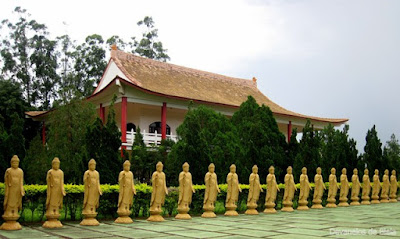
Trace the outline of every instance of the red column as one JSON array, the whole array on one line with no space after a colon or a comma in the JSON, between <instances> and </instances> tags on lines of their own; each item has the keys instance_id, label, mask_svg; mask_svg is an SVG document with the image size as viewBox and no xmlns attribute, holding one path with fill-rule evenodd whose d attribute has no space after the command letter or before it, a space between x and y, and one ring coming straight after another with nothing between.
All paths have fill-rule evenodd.
<instances>
[{"instance_id":1,"label":"red column","mask_svg":"<svg viewBox=\"0 0 400 239\"><path fill-rule=\"evenodd\" d=\"M105 107L102 106L102 104L100 104L99 113L100 118L102 121L104 125L105 122Z\"/></svg>"},{"instance_id":2,"label":"red column","mask_svg":"<svg viewBox=\"0 0 400 239\"><path fill-rule=\"evenodd\" d=\"M43 120L42 131L42 143L44 147L46 143L46 128L45 123Z\"/></svg>"},{"instance_id":3,"label":"red column","mask_svg":"<svg viewBox=\"0 0 400 239\"><path fill-rule=\"evenodd\" d=\"M127 97L122 97L121 108L121 139L122 143L126 143L126 135L127 127L126 129L127 123ZM126 146L121 146L121 156L123 156L123 149L126 149Z\"/></svg>"},{"instance_id":4,"label":"red column","mask_svg":"<svg viewBox=\"0 0 400 239\"><path fill-rule=\"evenodd\" d=\"M161 131L162 139L166 139L166 112L167 114L166 102L163 102L163 105L161 109Z\"/></svg>"},{"instance_id":5,"label":"red column","mask_svg":"<svg viewBox=\"0 0 400 239\"><path fill-rule=\"evenodd\" d=\"M292 134L292 123L293 122L289 121L288 128L288 133L287 131L288 139L288 143L290 143L290 139Z\"/></svg>"}]
</instances>

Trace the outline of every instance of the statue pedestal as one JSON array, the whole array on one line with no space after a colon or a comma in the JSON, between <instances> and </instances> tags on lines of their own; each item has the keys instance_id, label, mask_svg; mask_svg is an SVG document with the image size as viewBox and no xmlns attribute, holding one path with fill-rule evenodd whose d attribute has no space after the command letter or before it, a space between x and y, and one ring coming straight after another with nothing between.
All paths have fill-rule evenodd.
<instances>
[{"instance_id":1,"label":"statue pedestal","mask_svg":"<svg viewBox=\"0 0 400 239\"><path fill-rule=\"evenodd\" d=\"M380 203L379 198L379 196L376 196L375 195L371 196L372 201L371 199L371 204L379 204Z\"/></svg>"},{"instance_id":2,"label":"statue pedestal","mask_svg":"<svg viewBox=\"0 0 400 239\"><path fill-rule=\"evenodd\" d=\"M215 213L214 214L215 207L213 206L204 206L203 209L205 210L203 214L202 213L201 217L206 218L213 218L217 217Z\"/></svg>"},{"instance_id":3,"label":"statue pedestal","mask_svg":"<svg viewBox=\"0 0 400 239\"><path fill-rule=\"evenodd\" d=\"M161 209L155 210L150 209L150 217L146 220L149 221L156 222L160 222L164 221L164 218L160 215L161 213Z\"/></svg>"},{"instance_id":4,"label":"statue pedestal","mask_svg":"<svg viewBox=\"0 0 400 239\"><path fill-rule=\"evenodd\" d=\"M187 206L187 208L179 208L178 206L178 213L175 217L175 219L191 219L191 217L188 213L189 209L190 210Z\"/></svg>"},{"instance_id":5,"label":"statue pedestal","mask_svg":"<svg viewBox=\"0 0 400 239\"><path fill-rule=\"evenodd\" d=\"M306 200L300 200L299 202L298 200L298 205L297 210L309 210L309 207L306 205L308 205L308 201Z\"/></svg>"},{"instance_id":6,"label":"statue pedestal","mask_svg":"<svg viewBox=\"0 0 400 239\"><path fill-rule=\"evenodd\" d=\"M269 214L277 213L276 208L275 210L275 206L276 204L274 203L267 203L265 204L266 208L264 211L264 213Z\"/></svg>"},{"instance_id":7,"label":"statue pedestal","mask_svg":"<svg viewBox=\"0 0 400 239\"><path fill-rule=\"evenodd\" d=\"M226 211L224 215L227 216L237 216L239 215L237 211L236 210L237 206L235 205L227 205L226 207Z\"/></svg>"},{"instance_id":8,"label":"statue pedestal","mask_svg":"<svg viewBox=\"0 0 400 239\"><path fill-rule=\"evenodd\" d=\"M341 207L347 207L349 206L348 199L347 197L341 197L339 198L339 202L338 206Z\"/></svg>"},{"instance_id":9,"label":"statue pedestal","mask_svg":"<svg viewBox=\"0 0 400 239\"><path fill-rule=\"evenodd\" d=\"M98 226L100 224L97 220L96 218L97 214L98 213L82 213L82 214L84 218L81 222L80 225L87 226Z\"/></svg>"},{"instance_id":10,"label":"statue pedestal","mask_svg":"<svg viewBox=\"0 0 400 239\"><path fill-rule=\"evenodd\" d=\"M286 212L293 212L294 210L292 206L293 206L293 202L291 201L284 201L283 204L284 206L281 210L281 211Z\"/></svg>"},{"instance_id":11,"label":"statue pedestal","mask_svg":"<svg viewBox=\"0 0 400 239\"><path fill-rule=\"evenodd\" d=\"M124 224L128 224L133 223L133 220L129 217L131 213L130 211L117 211L117 212L119 216L114 222L117 223Z\"/></svg>"},{"instance_id":12,"label":"statue pedestal","mask_svg":"<svg viewBox=\"0 0 400 239\"><path fill-rule=\"evenodd\" d=\"M398 202L397 201L397 197L396 199L397 196L395 195L391 195L390 198L389 202L394 203Z\"/></svg>"},{"instance_id":13,"label":"statue pedestal","mask_svg":"<svg viewBox=\"0 0 400 239\"><path fill-rule=\"evenodd\" d=\"M42 226L42 227L47 228L59 228L63 227L62 223L58 220L60 216L60 214L46 214L46 217L47 219Z\"/></svg>"},{"instance_id":14,"label":"statue pedestal","mask_svg":"<svg viewBox=\"0 0 400 239\"><path fill-rule=\"evenodd\" d=\"M387 195L383 195L385 196L381 196L381 198L380 202L383 203L389 203L389 200Z\"/></svg>"},{"instance_id":15,"label":"statue pedestal","mask_svg":"<svg viewBox=\"0 0 400 239\"><path fill-rule=\"evenodd\" d=\"M336 199L334 198L328 198L327 201L328 202L326 206L328 208L335 208L337 207L336 203Z\"/></svg>"},{"instance_id":16,"label":"statue pedestal","mask_svg":"<svg viewBox=\"0 0 400 239\"><path fill-rule=\"evenodd\" d=\"M320 199L315 199L311 202L313 202L313 204L311 208L314 209L323 209L322 202L322 200Z\"/></svg>"},{"instance_id":17,"label":"statue pedestal","mask_svg":"<svg viewBox=\"0 0 400 239\"><path fill-rule=\"evenodd\" d=\"M362 205L370 205L371 204L370 201L370 197L368 196L362 196L361 206Z\"/></svg>"},{"instance_id":18,"label":"statue pedestal","mask_svg":"<svg viewBox=\"0 0 400 239\"><path fill-rule=\"evenodd\" d=\"M350 205L354 206L359 205L360 205L359 198L360 197L353 197L352 196Z\"/></svg>"},{"instance_id":19,"label":"statue pedestal","mask_svg":"<svg viewBox=\"0 0 400 239\"><path fill-rule=\"evenodd\" d=\"M22 229L22 228L19 222L16 221L19 219L19 215L10 216L6 216L4 215L2 216L5 221L0 227L1 230L18 230Z\"/></svg>"},{"instance_id":20,"label":"statue pedestal","mask_svg":"<svg viewBox=\"0 0 400 239\"><path fill-rule=\"evenodd\" d=\"M257 210L256 211L257 205L258 204L252 203L248 203L247 206L247 210L245 212L246 215L257 215L259 214Z\"/></svg>"}]
</instances>

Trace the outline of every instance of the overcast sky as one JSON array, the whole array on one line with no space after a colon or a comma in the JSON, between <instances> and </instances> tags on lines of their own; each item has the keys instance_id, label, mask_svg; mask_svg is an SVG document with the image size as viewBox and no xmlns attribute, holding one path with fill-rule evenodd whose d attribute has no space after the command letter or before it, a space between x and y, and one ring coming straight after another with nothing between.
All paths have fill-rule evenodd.
<instances>
[{"instance_id":1,"label":"overcast sky","mask_svg":"<svg viewBox=\"0 0 400 239\"><path fill-rule=\"evenodd\" d=\"M400 137L400 37L400 1L395 0L323 1L282 0L276 1L251 0L245 1L234 0L168 1L138 1L134 0L124 1L115 0L111 1L15 1L7 0L1 2L0 19L11 18L11 13L16 5L27 9L37 21L46 24L54 37L67 33L75 40L82 41L88 35L96 33L106 38L116 34L127 40L132 36L139 36L140 32L136 23L145 16L152 16L159 31L159 38L167 49L171 59L171 63L245 79L258 78L258 88L272 100L290 110L305 114L323 117L349 118L350 133L357 141L359 150L363 150L366 132L375 124L382 142L385 143L393 132Z\"/></svg>"}]
</instances>

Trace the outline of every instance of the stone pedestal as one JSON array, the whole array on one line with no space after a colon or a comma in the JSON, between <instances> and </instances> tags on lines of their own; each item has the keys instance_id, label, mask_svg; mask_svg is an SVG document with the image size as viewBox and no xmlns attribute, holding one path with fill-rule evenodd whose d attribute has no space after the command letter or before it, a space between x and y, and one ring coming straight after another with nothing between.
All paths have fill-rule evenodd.
<instances>
[{"instance_id":1,"label":"stone pedestal","mask_svg":"<svg viewBox=\"0 0 400 239\"><path fill-rule=\"evenodd\" d=\"M178 206L178 213L175 217L175 219L191 219L191 217L188 213L188 211L191 209L187 208L179 208Z\"/></svg>"},{"instance_id":2,"label":"stone pedestal","mask_svg":"<svg viewBox=\"0 0 400 239\"><path fill-rule=\"evenodd\" d=\"M328 202L326 206L328 208L335 208L337 207L336 203L336 199L335 198L331 199L333 198L328 198L327 201Z\"/></svg>"},{"instance_id":3,"label":"stone pedestal","mask_svg":"<svg viewBox=\"0 0 400 239\"><path fill-rule=\"evenodd\" d=\"M355 206L360 205L359 198L360 197L351 197L351 201L350 205Z\"/></svg>"},{"instance_id":4,"label":"stone pedestal","mask_svg":"<svg viewBox=\"0 0 400 239\"><path fill-rule=\"evenodd\" d=\"M398 202L397 201L397 196L396 195L392 195L391 197L390 195L390 199L389 202L394 203Z\"/></svg>"},{"instance_id":5,"label":"stone pedestal","mask_svg":"<svg viewBox=\"0 0 400 239\"><path fill-rule=\"evenodd\" d=\"M386 195L382 197L381 198L380 202L383 203L389 203L389 200L387 195Z\"/></svg>"},{"instance_id":6,"label":"stone pedestal","mask_svg":"<svg viewBox=\"0 0 400 239\"><path fill-rule=\"evenodd\" d=\"M368 196L363 196L362 198L361 205L370 205L371 204L370 199L370 197Z\"/></svg>"},{"instance_id":7,"label":"stone pedestal","mask_svg":"<svg viewBox=\"0 0 400 239\"><path fill-rule=\"evenodd\" d=\"M6 216L4 215L2 216L5 221L0 227L1 230L18 230L22 229L22 228L19 222L16 221L19 219L19 215L11 216Z\"/></svg>"},{"instance_id":8,"label":"stone pedestal","mask_svg":"<svg viewBox=\"0 0 400 239\"><path fill-rule=\"evenodd\" d=\"M47 228L59 228L63 227L62 223L58 220L60 216L60 214L50 214L52 215L46 214L46 217L47 219L42 226L42 227Z\"/></svg>"},{"instance_id":9,"label":"stone pedestal","mask_svg":"<svg viewBox=\"0 0 400 239\"><path fill-rule=\"evenodd\" d=\"M236 210L237 206L235 205L227 205L226 207L226 211L224 215L227 216L237 216L239 215L237 211Z\"/></svg>"},{"instance_id":10,"label":"stone pedestal","mask_svg":"<svg viewBox=\"0 0 400 239\"><path fill-rule=\"evenodd\" d=\"M265 208L264 213L269 214L277 213L276 208L275 210L275 206L276 204L274 203L266 203L266 210Z\"/></svg>"},{"instance_id":11,"label":"stone pedestal","mask_svg":"<svg viewBox=\"0 0 400 239\"><path fill-rule=\"evenodd\" d=\"M81 222L80 225L87 226L98 226L100 224L97 220L96 218L97 214L98 213L82 213L82 214L84 218Z\"/></svg>"},{"instance_id":12,"label":"stone pedestal","mask_svg":"<svg viewBox=\"0 0 400 239\"><path fill-rule=\"evenodd\" d=\"M379 204L380 203L379 198L379 196L373 196L371 197L372 201L371 199L371 204Z\"/></svg>"},{"instance_id":13,"label":"stone pedestal","mask_svg":"<svg viewBox=\"0 0 400 239\"><path fill-rule=\"evenodd\" d=\"M160 222L164 221L164 218L160 215L162 211L160 210L162 209L156 209L154 210L150 209L150 217L146 220L149 221L156 222Z\"/></svg>"},{"instance_id":14,"label":"stone pedestal","mask_svg":"<svg viewBox=\"0 0 400 239\"><path fill-rule=\"evenodd\" d=\"M314 209L323 209L322 202L322 200L320 199L315 199L311 202L313 202L313 204L311 208Z\"/></svg>"},{"instance_id":15,"label":"stone pedestal","mask_svg":"<svg viewBox=\"0 0 400 239\"><path fill-rule=\"evenodd\" d=\"M309 210L309 207L306 205L308 205L308 201L304 200L300 200L299 202L298 200L298 205L297 210Z\"/></svg>"},{"instance_id":16,"label":"stone pedestal","mask_svg":"<svg viewBox=\"0 0 400 239\"><path fill-rule=\"evenodd\" d=\"M130 211L126 211L122 212L121 211L117 211L117 212L119 216L115 221L115 223L126 224L134 223L133 222L133 220L129 217L131 213Z\"/></svg>"},{"instance_id":17,"label":"stone pedestal","mask_svg":"<svg viewBox=\"0 0 400 239\"><path fill-rule=\"evenodd\" d=\"M246 215L257 215L259 214L257 210L257 204L253 203L248 203L247 206L247 210L245 212Z\"/></svg>"},{"instance_id":18,"label":"stone pedestal","mask_svg":"<svg viewBox=\"0 0 400 239\"><path fill-rule=\"evenodd\" d=\"M283 204L284 206L281 210L281 211L286 212L292 212L294 211L293 206L293 202L291 201L284 201Z\"/></svg>"},{"instance_id":19,"label":"stone pedestal","mask_svg":"<svg viewBox=\"0 0 400 239\"><path fill-rule=\"evenodd\" d=\"M203 214L202 213L201 217L206 218L213 218L217 217L215 213L214 214L215 207L213 206L206 206L202 208L205 210Z\"/></svg>"},{"instance_id":20,"label":"stone pedestal","mask_svg":"<svg viewBox=\"0 0 400 239\"><path fill-rule=\"evenodd\" d=\"M341 207L347 207L349 206L348 199L347 197L341 197L339 198L339 202L338 206Z\"/></svg>"}]
</instances>

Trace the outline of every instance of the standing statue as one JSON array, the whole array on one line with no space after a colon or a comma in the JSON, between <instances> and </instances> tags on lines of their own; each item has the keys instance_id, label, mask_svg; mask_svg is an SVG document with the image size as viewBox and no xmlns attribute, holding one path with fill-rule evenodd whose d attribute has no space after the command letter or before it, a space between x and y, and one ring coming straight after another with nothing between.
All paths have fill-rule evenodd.
<instances>
[{"instance_id":1,"label":"standing statue","mask_svg":"<svg viewBox=\"0 0 400 239\"><path fill-rule=\"evenodd\" d=\"M345 168L342 169L342 174L340 177L340 195L339 202L338 206L345 207L349 206L348 201L348 195L350 187L347 176L347 169Z\"/></svg>"},{"instance_id":2,"label":"standing statue","mask_svg":"<svg viewBox=\"0 0 400 239\"><path fill-rule=\"evenodd\" d=\"M380 199L381 204L382 203L388 203L389 201L389 190L390 186L389 175L389 171L387 168L384 172L384 174L382 180L381 201Z\"/></svg>"},{"instance_id":3,"label":"standing statue","mask_svg":"<svg viewBox=\"0 0 400 239\"><path fill-rule=\"evenodd\" d=\"M370 195L369 197L371 190L371 186L369 174L369 170L367 169L365 169L364 172L363 180L362 191L362 199L361 204L363 205L367 205L371 204L370 201Z\"/></svg>"},{"instance_id":4,"label":"standing statue","mask_svg":"<svg viewBox=\"0 0 400 239\"><path fill-rule=\"evenodd\" d=\"M4 211L3 218L5 222L1 225L0 230L18 230L22 229L21 225L17 221L19 218L19 211L22 210L22 197L26 194L23 187L24 175L22 169L19 168L19 159L17 155L14 155L11 160L11 167L6 170L5 174L4 189Z\"/></svg>"},{"instance_id":5,"label":"standing statue","mask_svg":"<svg viewBox=\"0 0 400 239\"><path fill-rule=\"evenodd\" d=\"M305 167L302 168L302 173L300 176L300 190L298 203L299 205L297 209L298 210L309 210L309 207L307 206L308 202L309 193L311 189L307 173L307 168Z\"/></svg>"},{"instance_id":6,"label":"standing statue","mask_svg":"<svg viewBox=\"0 0 400 239\"><path fill-rule=\"evenodd\" d=\"M373 179L373 183L371 199L372 199L371 202L373 204L378 204L380 203L379 198L379 194L381 187L379 176L379 170L377 169L375 169Z\"/></svg>"},{"instance_id":7,"label":"standing statue","mask_svg":"<svg viewBox=\"0 0 400 239\"><path fill-rule=\"evenodd\" d=\"M239 198L239 192L241 192L242 191L239 184L238 176L236 173L236 167L233 163L230 167L230 173L228 173L227 178L227 189L226 206L225 204L226 209L225 216L238 216L238 214L236 210L237 206L238 196Z\"/></svg>"},{"instance_id":8,"label":"standing statue","mask_svg":"<svg viewBox=\"0 0 400 239\"><path fill-rule=\"evenodd\" d=\"M269 170L269 174L268 174L266 179L267 185L267 192L265 200L265 204L266 208L264 211L264 213L276 213L275 207L275 203L277 195L277 191L280 191L278 186L274 172L274 167L272 166L270 166Z\"/></svg>"},{"instance_id":9,"label":"standing statue","mask_svg":"<svg viewBox=\"0 0 400 239\"><path fill-rule=\"evenodd\" d=\"M189 207L192 201L192 194L195 193L192 182L192 176L190 172L189 171L189 165L186 161L182 166L183 170L179 175L179 192L178 209L178 213L175 218L178 219L191 219L191 216L187 213L190 209Z\"/></svg>"},{"instance_id":10,"label":"standing statue","mask_svg":"<svg viewBox=\"0 0 400 239\"><path fill-rule=\"evenodd\" d=\"M397 193L398 185L396 175L396 171L394 170L392 170L392 174L390 178L390 202L393 203L397 202Z\"/></svg>"},{"instance_id":11,"label":"standing statue","mask_svg":"<svg viewBox=\"0 0 400 239\"><path fill-rule=\"evenodd\" d=\"M252 172L249 177L249 192L247 202L247 209L244 214L253 215L257 215L258 211L256 210L257 206L257 203L259 198L260 192L264 192L263 191L261 187L260 181L258 173L258 169L257 165L253 165Z\"/></svg>"},{"instance_id":12,"label":"standing statue","mask_svg":"<svg viewBox=\"0 0 400 239\"><path fill-rule=\"evenodd\" d=\"M319 166L316 170L316 174L317 173L314 178L315 187L314 190L313 200L313 204L311 208L316 209L321 209L323 208L322 203L322 198L323 194L326 189L323 179L322 172L322 170Z\"/></svg>"},{"instance_id":13,"label":"standing statue","mask_svg":"<svg viewBox=\"0 0 400 239\"><path fill-rule=\"evenodd\" d=\"M129 217L131 213L131 208L133 204L133 199L136 194L136 189L135 189L133 173L131 171L131 163L127 159L123 164L123 170L119 174L118 180L119 184L119 188L118 207L117 212L119 216L115 221L115 223L119 223L126 224L133 223L133 220Z\"/></svg>"},{"instance_id":14,"label":"standing statue","mask_svg":"<svg viewBox=\"0 0 400 239\"><path fill-rule=\"evenodd\" d=\"M326 206L328 208L333 208L337 207L336 202L336 198L338 187L337 183L336 170L337 169L333 168L331 169L331 173L329 177L329 186L327 202L328 202Z\"/></svg>"},{"instance_id":15,"label":"standing statue","mask_svg":"<svg viewBox=\"0 0 400 239\"><path fill-rule=\"evenodd\" d=\"M100 177L98 171L96 171L96 162L93 158L88 162L89 168L84 174L84 179L83 177L84 185L84 196L83 209L82 214L84 218L79 225L94 226L100 225L96 218L97 214L96 210L99 205L99 198L102 194L100 187Z\"/></svg>"},{"instance_id":16,"label":"standing statue","mask_svg":"<svg viewBox=\"0 0 400 239\"><path fill-rule=\"evenodd\" d=\"M350 205L360 205L359 198L360 191L361 185L359 179L358 173L358 169L356 167L353 171L352 182L351 199L352 203L351 201Z\"/></svg>"},{"instance_id":17,"label":"standing statue","mask_svg":"<svg viewBox=\"0 0 400 239\"><path fill-rule=\"evenodd\" d=\"M290 165L287 169L287 174L286 174L284 179L285 185L284 195L283 199L283 203L284 207L281 210L281 211L290 212L294 211L293 207L293 203L292 201L294 197L294 192L298 190L297 189L295 186L295 184L292 172L292 168Z\"/></svg>"},{"instance_id":18,"label":"standing statue","mask_svg":"<svg viewBox=\"0 0 400 239\"><path fill-rule=\"evenodd\" d=\"M220 189L219 189L217 180L217 176L215 173L215 166L212 162L208 167L209 172L206 173L205 178L205 185L206 187L204 197L203 208L205 211L202 215L202 217L207 218L213 218L217 216L214 212L215 208L215 203L218 193L220 193Z\"/></svg>"},{"instance_id":19,"label":"standing statue","mask_svg":"<svg viewBox=\"0 0 400 239\"><path fill-rule=\"evenodd\" d=\"M61 209L63 205L63 198L66 194L64 187L64 174L60 167L60 161L56 156L52 162L52 169L48 170L46 181L47 179L47 185L46 216L47 220L43 225L44 228L59 228L63 226L58 219L60 216L59 209Z\"/></svg>"},{"instance_id":20,"label":"standing statue","mask_svg":"<svg viewBox=\"0 0 400 239\"><path fill-rule=\"evenodd\" d=\"M164 221L164 218L160 215L162 211L162 204L163 206L165 201L165 197L168 193L168 190L166 184L166 179L165 174L163 171L163 166L162 162L158 162L156 165L156 171L153 173L152 178L152 191L150 207L150 217L146 220L150 221L159 222Z\"/></svg>"}]
</instances>

